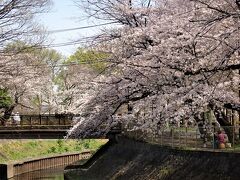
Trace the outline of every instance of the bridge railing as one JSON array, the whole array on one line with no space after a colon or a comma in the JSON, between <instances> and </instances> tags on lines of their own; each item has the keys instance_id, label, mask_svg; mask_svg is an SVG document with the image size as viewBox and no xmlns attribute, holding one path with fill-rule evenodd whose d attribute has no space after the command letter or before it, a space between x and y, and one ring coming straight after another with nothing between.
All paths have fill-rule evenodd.
<instances>
[{"instance_id":1,"label":"bridge railing","mask_svg":"<svg viewBox=\"0 0 240 180\"><path fill-rule=\"evenodd\" d=\"M69 126L73 124L73 115L63 114L50 114L48 115L20 115L20 122L15 122L12 116L4 125L5 126Z\"/></svg>"}]
</instances>

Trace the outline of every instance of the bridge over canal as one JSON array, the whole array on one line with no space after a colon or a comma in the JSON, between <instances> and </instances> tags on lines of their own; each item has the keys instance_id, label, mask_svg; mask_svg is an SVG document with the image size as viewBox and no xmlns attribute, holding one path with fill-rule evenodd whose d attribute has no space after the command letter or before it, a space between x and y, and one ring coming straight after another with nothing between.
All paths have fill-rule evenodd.
<instances>
[{"instance_id":1,"label":"bridge over canal","mask_svg":"<svg viewBox=\"0 0 240 180\"><path fill-rule=\"evenodd\" d=\"M74 120L73 115L61 115L63 116L57 115L21 115L20 117L20 121L19 123L13 122L9 122L4 125L0 126L0 139L63 139L67 135L67 131L75 124ZM115 127L109 132L107 136L103 136L89 137L85 138L97 139L110 138L108 137L112 135L121 133L121 128L119 127Z\"/></svg>"}]
</instances>

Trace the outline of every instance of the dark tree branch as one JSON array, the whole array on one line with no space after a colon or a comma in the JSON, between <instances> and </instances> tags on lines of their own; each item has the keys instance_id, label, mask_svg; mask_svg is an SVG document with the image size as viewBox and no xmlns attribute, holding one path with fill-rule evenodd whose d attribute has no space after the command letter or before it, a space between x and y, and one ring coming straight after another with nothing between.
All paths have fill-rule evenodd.
<instances>
[{"instance_id":1,"label":"dark tree branch","mask_svg":"<svg viewBox=\"0 0 240 180\"><path fill-rule=\"evenodd\" d=\"M218 67L210 69L203 68L196 71L187 71L183 74L188 75L196 75L204 73L216 72L221 71L237 70L239 70L240 68L240 64L232 64L234 65L229 65L221 67Z\"/></svg>"}]
</instances>

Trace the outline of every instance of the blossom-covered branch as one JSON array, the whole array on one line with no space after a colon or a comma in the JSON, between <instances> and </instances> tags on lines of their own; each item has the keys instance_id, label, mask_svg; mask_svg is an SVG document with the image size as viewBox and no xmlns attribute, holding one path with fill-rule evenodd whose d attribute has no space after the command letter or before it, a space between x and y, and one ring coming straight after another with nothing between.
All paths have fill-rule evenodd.
<instances>
[{"instance_id":1,"label":"blossom-covered branch","mask_svg":"<svg viewBox=\"0 0 240 180\"><path fill-rule=\"evenodd\" d=\"M197 114L203 111L210 101L220 106L226 103L239 103L238 91L239 85L239 50L240 46L239 27L240 23L238 4L234 1L218 0L209 2L204 0L173 0L163 1L159 0L151 1L150 5L141 6L141 0L130 1L103 1L99 4L94 4L95 1L87 0L91 5L88 10L95 13L90 13L91 16L105 20L109 18L122 24L114 29L106 30L101 37L101 43L94 47L97 51L112 53L107 62L116 65L105 78L106 84L97 95L87 104L80 122L71 130L69 136L81 137L93 134L106 134L112 126L118 122L126 125L134 123L134 128L139 128L155 134L165 126L167 122L178 122L183 119L187 121L196 121ZM130 103L132 107L132 114L125 113L120 118L116 116L118 110L124 103Z\"/></svg>"}]
</instances>

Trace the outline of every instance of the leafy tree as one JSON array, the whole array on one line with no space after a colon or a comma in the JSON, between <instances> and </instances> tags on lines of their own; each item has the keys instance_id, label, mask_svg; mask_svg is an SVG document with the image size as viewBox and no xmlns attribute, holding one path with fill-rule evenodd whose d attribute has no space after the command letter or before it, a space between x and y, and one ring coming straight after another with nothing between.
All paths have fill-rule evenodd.
<instances>
[{"instance_id":1,"label":"leafy tree","mask_svg":"<svg viewBox=\"0 0 240 180\"><path fill-rule=\"evenodd\" d=\"M13 101L10 95L7 90L8 89L0 89L0 109L1 113L0 118L0 124L3 125L4 125L7 118L8 120L11 114L11 112L13 108Z\"/></svg>"},{"instance_id":2,"label":"leafy tree","mask_svg":"<svg viewBox=\"0 0 240 180\"><path fill-rule=\"evenodd\" d=\"M7 91L6 89L0 89L0 109L5 108L7 108L11 106L13 102L13 101L10 95Z\"/></svg>"},{"instance_id":3,"label":"leafy tree","mask_svg":"<svg viewBox=\"0 0 240 180\"><path fill-rule=\"evenodd\" d=\"M74 54L70 56L66 62L67 63L76 63L88 66L89 67L96 71L98 73L103 72L105 69L107 65L106 63L106 59L110 56L107 53L99 52L91 50L87 50L82 48L78 48L78 49Z\"/></svg>"}]
</instances>

